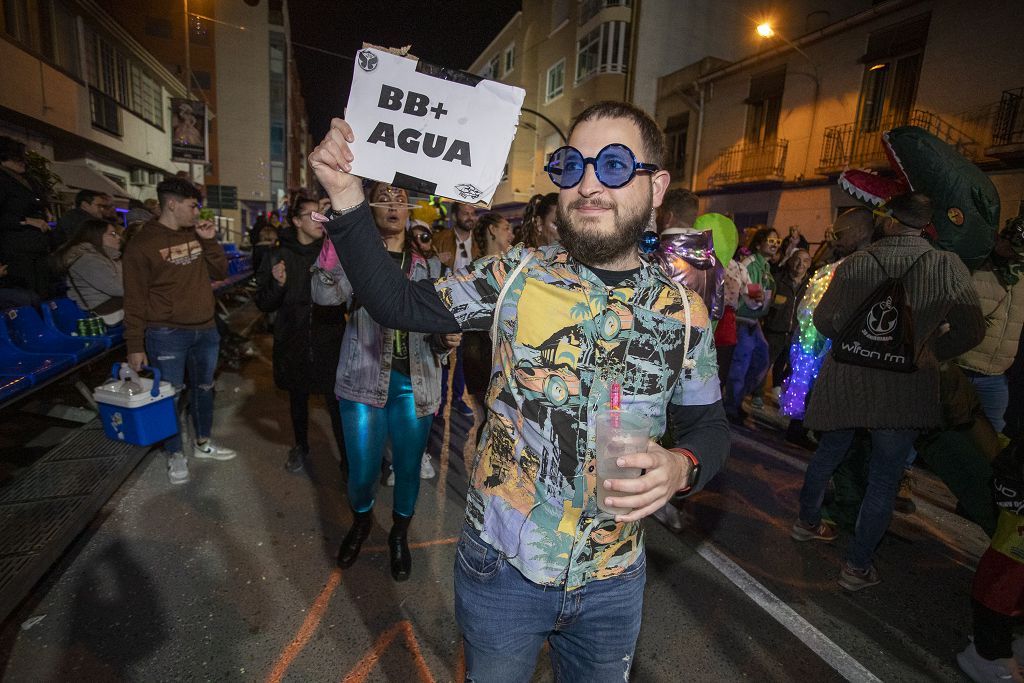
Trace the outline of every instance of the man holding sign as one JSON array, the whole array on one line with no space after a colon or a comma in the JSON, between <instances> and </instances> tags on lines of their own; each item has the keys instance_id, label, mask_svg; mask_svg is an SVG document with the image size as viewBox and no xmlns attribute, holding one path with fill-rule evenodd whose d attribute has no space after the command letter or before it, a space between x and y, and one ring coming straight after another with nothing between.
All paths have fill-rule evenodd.
<instances>
[{"instance_id":1,"label":"man holding sign","mask_svg":"<svg viewBox=\"0 0 1024 683\"><path fill-rule=\"evenodd\" d=\"M558 210L561 244L530 251L520 245L497 257L487 257L435 283L406 281L380 246L354 169L353 141L370 133L339 119L308 160L331 200L327 229L360 301L380 324L440 333L491 329L495 348L486 425L468 493L466 522L458 544L455 574L456 615L465 639L467 681L529 681L542 645L549 642L559 680L620 681L628 676L641 620L646 561L640 520L661 508L671 497L697 492L723 466L730 437L721 402L710 322L702 301L692 293L677 287L656 267L639 259L637 244L667 189L670 176L657 165L664 155L664 140L653 119L630 105L606 101L581 112L570 130L569 145L553 152L546 169L560 190ZM595 438L595 423L645 424L645 443L609 461L624 473L598 489L597 454L615 443ZM668 451L649 438L663 433L669 424L677 447Z\"/></svg>"}]
</instances>

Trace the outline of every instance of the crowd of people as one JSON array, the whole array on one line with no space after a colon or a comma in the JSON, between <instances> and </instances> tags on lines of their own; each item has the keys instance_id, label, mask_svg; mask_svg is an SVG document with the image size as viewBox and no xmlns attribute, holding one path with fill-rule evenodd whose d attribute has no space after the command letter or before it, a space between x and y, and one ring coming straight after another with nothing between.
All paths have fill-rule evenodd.
<instances>
[{"instance_id":1,"label":"crowd of people","mask_svg":"<svg viewBox=\"0 0 1024 683\"><path fill-rule=\"evenodd\" d=\"M948 485L963 513L993 538L974 583L974 639L957 658L972 680L1021 680L1012 636L1024 609L1024 553L1012 530L1024 522L1020 339L1024 318L1024 216L1008 221L986 263L970 272L955 253L938 249L925 236L933 211L929 197L914 191L841 214L815 252L797 227L738 230L728 216L700 212L696 194L668 187L662 134L648 115L629 105L604 101L583 111L544 168L559 192L535 195L515 218L456 202L439 222L416 221L407 190L351 176L353 130L339 118L309 159L325 197L295 196L279 224L262 217L249 233L256 263L255 303L273 318L273 378L288 395L294 442L282 464L292 474L307 469L311 395L321 396L332 423L353 520L336 553L339 567L353 566L372 528L380 480L393 485L389 571L396 582L414 575L408 538L422 478L434 476L426 444L436 416L481 417L455 571L456 614L464 639L468 679L526 680L544 642L550 643L557 672L568 680L613 680L628 676L642 611L646 556L640 520L651 515L679 529L679 508L723 467L731 431L781 428L786 442L811 452L790 535L797 542L831 542L851 532L837 584L854 593L882 582L872 559L896 509L913 512L910 469L918 458ZM171 178L158 185L155 205L141 206L127 245L112 221L110 196L84 191L52 230L39 197L24 178L24 148L0 138L1 294L5 302L51 296L56 266L73 299L111 324L123 323L130 367L156 366L176 386L188 385L194 457L229 461L236 451L211 440L219 333L210 281L224 278L228 264L211 222L199 220L200 192L187 179ZM596 422L603 412L636 414L650 424L647 452L622 454L616 463L639 476L598 481ZM170 482L183 485L191 477L180 434L163 443ZM567 619L564 595L588 596Z\"/></svg>"}]
</instances>

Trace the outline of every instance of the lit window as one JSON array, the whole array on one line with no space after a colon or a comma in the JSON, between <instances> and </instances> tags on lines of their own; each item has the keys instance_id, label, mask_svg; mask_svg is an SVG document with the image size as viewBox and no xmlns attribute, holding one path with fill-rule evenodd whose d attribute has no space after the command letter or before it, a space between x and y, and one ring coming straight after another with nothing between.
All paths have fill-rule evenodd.
<instances>
[{"instance_id":1,"label":"lit window","mask_svg":"<svg viewBox=\"0 0 1024 683\"><path fill-rule=\"evenodd\" d=\"M564 82L565 60L564 58L548 69L546 81L546 91L545 102L550 102L564 93Z\"/></svg>"},{"instance_id":2,"label":"lit window","mask_svg":"<svg viewBox=\"0 0 1024 683\"><path fill-rule=\"evenodd\" d=\"M578 83L598 73L626 73L629 49L629 22L604 22L577 41L576 83Z\"/></svg>"}]
</instances>

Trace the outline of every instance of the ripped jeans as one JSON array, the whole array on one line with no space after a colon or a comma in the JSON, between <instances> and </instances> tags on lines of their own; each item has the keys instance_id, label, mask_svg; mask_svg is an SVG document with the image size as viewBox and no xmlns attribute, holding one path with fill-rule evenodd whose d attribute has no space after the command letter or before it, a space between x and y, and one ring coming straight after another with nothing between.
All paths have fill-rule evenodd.
<instances>
[{"instance_id":1,"label":"ripped jeans","mask_svg":"<svg viewBox=\"0 0 1024 683\"><path fill-rule=\"evenodd\" d=\"M199 329L186 329L166 327L151 327L145 331L145 348L150 365L160 370L163 379L179 389L185 385L186 369L188 373L190 411L197 439L204 439L210 436L213 418L214 376L219 354L220 335L215 327ZM182 452L182 438L180 433L168 438L163 449L168 453Z\"/></svg>"}]
</instances>

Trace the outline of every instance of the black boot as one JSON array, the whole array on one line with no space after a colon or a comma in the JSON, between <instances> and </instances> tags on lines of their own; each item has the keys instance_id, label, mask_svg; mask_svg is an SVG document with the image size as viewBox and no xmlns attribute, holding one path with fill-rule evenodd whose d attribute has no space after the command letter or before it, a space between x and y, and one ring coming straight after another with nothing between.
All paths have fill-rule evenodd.
<instances>
[{"instance_id":1,"label":"black boot","mask_svg":"<svg viewBox=\"0 0 1024 683\"><path fill-rule=\"evenodd\" d=\"M353 565L358 557L362 544L369 535L372 527L372 511L353 512L354 516L353 524L343 540L337 556L337 564L342 568L347 568Z\"/></svg>"},{"instance_id":2,"label":"black boot","mask_svg":"<svg viewBox=\"0 0 1024 683\"><path fill-rule=\"evenodd\" d=\"M411 571L411 557L407 539L408 530L412 517L405 517L393 512L393 520L394 524L390 532L388 542L390 554L390 567L392 576L395 581L404 581L409 578Z\"/></svg>"}]
</instances>

